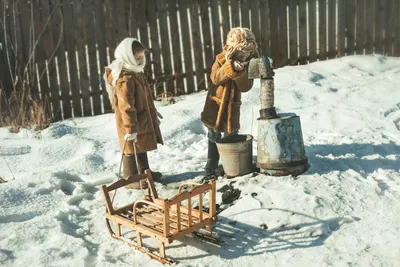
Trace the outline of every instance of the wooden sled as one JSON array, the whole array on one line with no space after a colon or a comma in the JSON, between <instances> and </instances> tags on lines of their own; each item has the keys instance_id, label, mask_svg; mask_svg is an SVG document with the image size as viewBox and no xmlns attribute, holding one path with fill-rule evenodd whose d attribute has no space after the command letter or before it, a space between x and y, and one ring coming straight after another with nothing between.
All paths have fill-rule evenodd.
<instances>
[{"instance_id":1,"label":"wooden sled","mask_svg":"<svg viewBox=\"0 0 400 267\"><path fill-rule=\"evenodd\" d=\"M211 226L217 221L216 212L216 190L215 179L206 184L188 183L184 183L180 185L177 195L169 199L160 199L157 194L150 171L146 169L145 174L134 175L128 178L119 180L108 186L104 185L101 187L106 203L106 223L109 231L112 237L122 241L164 264L169 264L173 261L166 258L165 251L165 244L169 244L176 240L180 239L186 235L193 233L210 241L215 243L219 240L213 236ZM139 200L120 208L114 209L109 193L127 185L142 180L146 180L148 184L149 194L145 196L143 200ZM159 255L144 248L142 241L142 235L146 235L154 238L159 241ZM134 243L123 235L121 231L121 225L136 232L136 242ZM204 195L208 191L209 212L203 211ZM192 201L196 196L199 201L198 208L192 208ZM116 231L114 232L110 224L110 220L114 222L116 226ZM197 232L205 226L204 233ZM183 187L189 187L189 191L183 191ZM187 204L182 204L182 202L187 202Z\"/></svg>"}]
</instances>

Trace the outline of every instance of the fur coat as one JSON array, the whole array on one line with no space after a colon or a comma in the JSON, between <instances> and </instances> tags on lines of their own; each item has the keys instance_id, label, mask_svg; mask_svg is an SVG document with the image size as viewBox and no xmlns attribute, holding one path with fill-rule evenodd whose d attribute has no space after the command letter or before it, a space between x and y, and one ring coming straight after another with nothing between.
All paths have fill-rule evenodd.
<instances>
[{"instance_id":1,"label":"fur coat","mask_svg":"<svg viewBox=\"0 0 400 267\"><path fill-rule=\"evenodd\" d=\"M240 117L241 93L249 91L253 85L253 79L248 79L247 72L247 67L243 70L237 73L233 68L231 59L226 59L226 54L223 52L217 55L211 71L211 79L213 86L209 89L203 111L201 114L201 120L205 126L216 131L230 133L240 130Z\"/></svg>"}]
</instances>

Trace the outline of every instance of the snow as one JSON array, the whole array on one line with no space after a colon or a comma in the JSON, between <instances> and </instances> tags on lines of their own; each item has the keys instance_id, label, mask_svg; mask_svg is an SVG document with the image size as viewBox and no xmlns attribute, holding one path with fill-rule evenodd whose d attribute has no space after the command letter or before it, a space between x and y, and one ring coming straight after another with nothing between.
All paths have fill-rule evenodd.
<instances>
[{"instance_id":1,"label":"snow","mask_svg":"<svg viewBox=\"0 0 400 267\"><path fill-rule=\"evenodd\" d=\"M302 66L286 67L276 70L275 83L275 102L279 112L293 112L300 116L307 155L311 166L307 172L297 177L274 177L252 174L232 179L218 178L217 189L229 184L241 191L240 198L231 204L221 204L221 191L216 194L220 206L219 221L214 228L223 241L222 247L217 247L190 237L167 246L166 254L176 261L175 266L399 266L400 258L400 125L400 59L376 55L372 56L351 56ZM162 266L147 256L110 237L105 225L105 204L98 187L116 180L120 158L113 113L94 117L73 119L55 123L40 133L24 130L17 134L9 133L7 129L0 127L0 176L9 182L0 184L0 266ZM157 105L164 117L161 126L165 144L149 154L151 168L164 174L163 184L157 182L156 187L160 197L169 197L175 194L179 183L186 180L200 180L207 155L206 131L199 119L207 92L200 93L177 98L177 104L167 106ZM257 140L257 121L259 106L259 81L255 81L254 89L243 95L241 133L251 133ZM141 191L121 189L117 192L116 203L121 204L141 198ZM143 240L155 248L157 244L149 237ZM256 156L256 140L253 149Z\"/></svg>"}]
</instances>

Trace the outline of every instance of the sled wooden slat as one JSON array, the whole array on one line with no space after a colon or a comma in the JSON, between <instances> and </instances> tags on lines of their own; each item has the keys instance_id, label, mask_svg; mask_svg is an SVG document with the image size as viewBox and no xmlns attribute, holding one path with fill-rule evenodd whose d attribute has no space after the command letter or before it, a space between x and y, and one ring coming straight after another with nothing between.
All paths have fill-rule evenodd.
<instances>
[{"instance_id":1,"label":"sled wooden slat","mask_svg":"<svg viewBox=\"0 0 400 267\"><path fill-rule=\"evenodd\" d=\"M125 242L129 245L136 248L140 251L149 255L162 263L172 263L166 258L165 251L165 243L169 244L176 240L199 230L204 227L206 227L204 237L214 241L218 239L212 236L211 227L217 220L215 212L216 210L216 190L215 181L211 180L208 184L200 184L188 183L184 184L179 187L178 194L170 199L160 199L157 195L150 171L146 169L145 174L134 175L122 180L117 181L109 186L103 185L101 188L106 204L106 221L107 227L112 237ZM114 209L112 201L110 197L110 192L131 184L145 179L150 188L150 195L145 195L144 200L138 200L125 206ZM142 235L146 235L157 239L159 243L159 256L142 247ZM130 241L130 238L126 238L121 226L136 231L136 244ZM197 208L192 208L193 198L199 198L199 204ZM210 213L203 211L205 202L209 204ZM182 191L186 186L190 186L189 191ZM114 222L115 232L111 225L110 220ZM204 200L208 197L208 202ZM182 202L186 203L184 206Z\"/></svg>"},{"instance_id":2,"label":"sled wooden slat","mask_svg":"<svg viewBox=\"0 0 400 267\"><path fill-rule=\"evenodd\" d=\"M188 214L188 212L187 207L183 206L180 206L181 211L180 213L183 218L186 218ZM200 212L197 210L192 210L192 216L196 217L194 218L199 218L200 216ZM210 214L206 212L202 212L203 219L209 218L210 216ZM171 213L171 214L176 215L176 213L172 212Z\"/></svg>"},{"instance_id":3,"label":"sled wooden slat","mask_svg":"<svg viewBox=\"0 0 400 267\"><path fill-rule=\"evenodd\" d=\"M181 207L179 208L183 211L181 212L175 212L171 209L169 213L170 221L170 222L179 223L186 227L188 227L188 211L186 207ZM147 211L147 212L151 213L153 218L154 217L161 218L164 214L160 211L152 210L154 211ZM198 211L193 211L192 217L192 221L197 222L199 221ZM146 210L142 209L138 209L139 212L146 212ZM148 215L142 215L146 217ZM206 218L209 218L208 214ZM158 216L153 216L153 215L157 215Z\"/></svg>"},{"instance_id":4,"label":"sled wooden slat","mask_svg":"<svg viewBox=\"0 0 400 267\"><path fill-rule=\"evenodd\" d=\"M127 179L122 179L116 182L110 186L109 185L108 190L109 192L119 188L127 185L131 183L140 181L141 180L146 179L146 175L144 174L138 174L140 175L132 176L131 176Z\"/></svg>"},{"instance_id":5,"label":"sled wooden slat","mask_svg":"<svg viewBox=\"0 0 400 267\"><path fill-rule=\"evenodd\" d=\"M106 218L109 219L111 219L117 223L119 223L120 224L128 227L133 229L135 228L131 227L132 223L132 221L128 219L123 217L124 216L118 215L106 214Z\"/></svg>"},{"instance_id":6,"label":"sled wooden slat","mask_svg":"<svg viewBox=\"0 0 400 267\"><path fill-rule=\"evenodd\" d=\"M115 211L116 214L122 214L126 212L131 211L133 208L133 204L129 204L127 205L122 207L116 210Z\"/></svg>"}]
</instances>

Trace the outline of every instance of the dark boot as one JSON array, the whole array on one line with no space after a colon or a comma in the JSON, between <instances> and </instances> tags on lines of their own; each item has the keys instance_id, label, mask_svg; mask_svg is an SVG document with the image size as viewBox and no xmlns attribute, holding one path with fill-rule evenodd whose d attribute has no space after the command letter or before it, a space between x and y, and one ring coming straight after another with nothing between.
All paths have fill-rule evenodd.
<instances>
[{"instance_id":1,"label":"dark boot","mask_svg":"<svg viewBox=\"0 0 400 267\"><path fill-rule=\"evenodd\" d=\"M144 174L145 170L150 169L149 166L147 152L143 152L145 153L138 153L138 157L139 169L142 174L143 172ZM162 175L160 172L157 172L151 171L152 176L153 180L154 181L158 181L161 179Z\"/></svg>"},{"instance_id":2,"label":"dark boot","mask_svg":"<svg viewBox=\"0 0 400 267\"><path fill-rule=\"evenodd\" d=\"M135 157L134 155L124 155L123 158L123 171L124 179L126 179L130 176L137 175L138 173ZM140 183L138 182L134 183L133 183L126 186L126 188L133 189L140 189ZM142 181L142 187L143 189L147 188L147 183L144 181Z\"/></svg>"},{"instance_id":3,"label":"dark boot","mask_svg":"<svg viewBox=\"0 0 400 267\"><path fill-rule=\"evenodd\" d=\"M208 142L208 155L207 162L205 168L206 174L203 180L217 179L217 174L216 172L217 170L220 157L217 147L216 143L209 141Z\"/></svg>"},{"instance_id":4,"label":"dark boot","mask_svg":"<svg viewBox=\"0 0 400 267\"><path fill-rule=\"evenodd\" d=\"M276 110L275 107L271 107L269 108L261 109L260 111L260 115L261 119L270 119L277 118L279 117L277 113L276 114Z\"/></svg>"}]
</instances>

